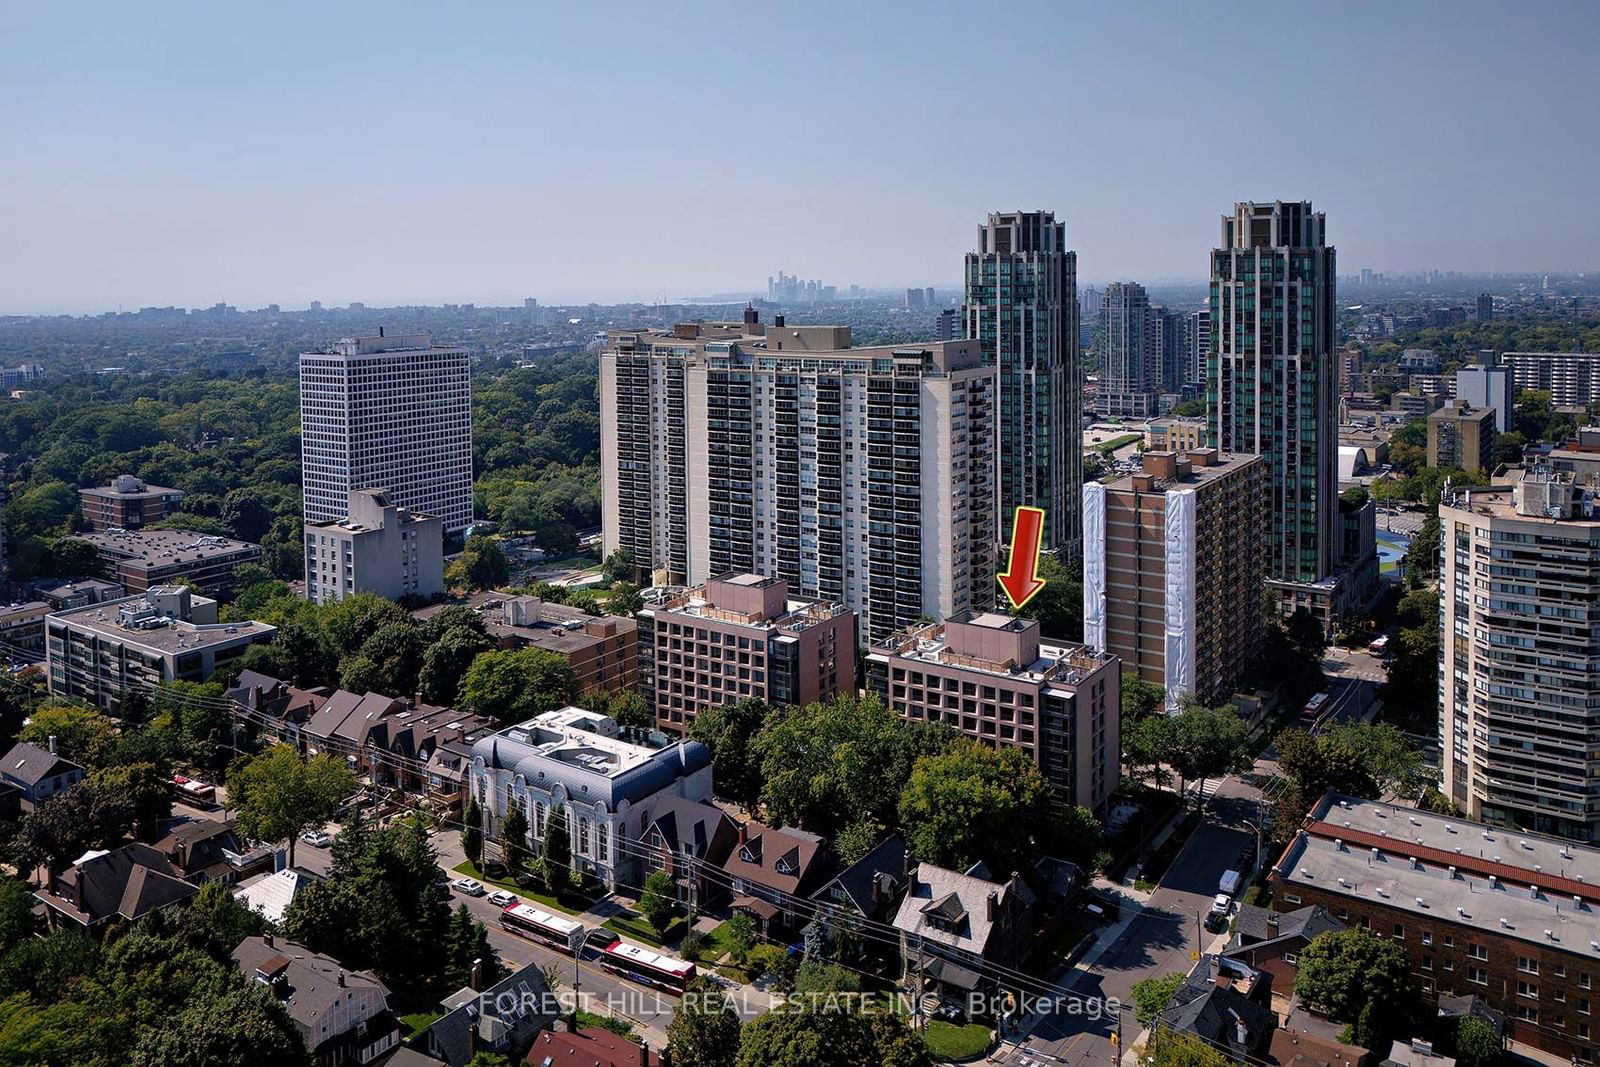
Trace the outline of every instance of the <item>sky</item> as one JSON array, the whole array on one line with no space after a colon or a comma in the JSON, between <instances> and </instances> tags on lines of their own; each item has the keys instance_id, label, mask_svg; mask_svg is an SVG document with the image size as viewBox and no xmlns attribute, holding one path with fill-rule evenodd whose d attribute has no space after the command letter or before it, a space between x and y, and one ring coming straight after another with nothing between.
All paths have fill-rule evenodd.
<instances>
[{"instance_id":1,"label":"sky","mask_svg":"<svg viewBox=\"0 0 1600 1067\"><path fill-rule=\"evenodd\" d=\"M1595 69L1600 3L1069 3L628 3L53 3L0 0L0 314L88 312L146 305L401 303L654 300L761 288L778 269L842 286L954 285L988 211L1045 208L1064 221L1082 281L1199 278L1235 200L1309 199L1325 213L1342 270L1600 270L1600 106Z\"/></svg>"}]
</instances>

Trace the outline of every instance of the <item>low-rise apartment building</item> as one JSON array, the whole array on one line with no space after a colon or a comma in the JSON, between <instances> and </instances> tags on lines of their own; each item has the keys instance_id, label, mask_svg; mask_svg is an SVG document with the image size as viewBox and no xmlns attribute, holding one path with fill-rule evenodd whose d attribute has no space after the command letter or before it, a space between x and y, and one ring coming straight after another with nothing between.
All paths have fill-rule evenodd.
<instances>
[{"instance_id":1,"label":"low-rise apartment building","mask_svg":"<svg viewBox=\"0 0 1600 1067\"><path fill-rule=\"evenodd\" d=\"M113 528L135 530L154 523L179 509L184 494L181 490L147 484L134 475L125 474L116 476L107 486L80 489L80 511L93 531L106 531Z\"/></svg>"},{"instance_id":2,"label":"low-rise apartment building","mask_svg":"<svg viewBox=\"0 0 1600 1067\"><path fill-rule=\"evenodd\" d=\"M573 864L610 888L641 885L639 853L653 799L665 794L708 803L712 789L712 770L709 750L699 742L683 740L663 745L661 735L623 729L612 718L569 706L481 737L474 743L468 785L483 814L486 838L499 842L506 814L516 805L521 808L529 824L529 845L541 853L549 818L556 808L565 808Z\"/></svg>"},{"instance_id":3,"label":"low-rise apartment building","mask_svg":"<svg viewBox=\"0 0 1600 1067\"><path fill-rule=\"evenodd\" d=\"M1270 873L1273 909L1290 910L1318 904L1341 923L1367 928L1403 948L1424 1001L1431 1002L1474 993L1508 1014L1510 1037L1572 1062L1593 1063L1600 1054L1593 1015L1600 993L1600 851L1577 843L1329 792L1318 801Z\"/></svg>"},{"instance_id":4,"label":"low-rise apartment building","mask_svg":"<svg viewBox=\"0 0 1600 1067\"><path fill-rule=\"evenodd\" d=\"M686 734L699 712L753 697L774 705L804 705L854 691L856 680L856 615L839 603L789 600L789 586L785 579L727 572L692 590L654 595L639 614L640 634L641 688L650 702L660 729Z\"/></svg>"},{"instance_id":5,"label":"low-rise apartment building","mask_svg":"<svg viewBox=\"0 0 1600 1067\"><path fill-rule=\"evenodd\" d=\"M315 604L333 603L358 593L370 592L396 602L408 598L427 599L443 593L443 519L397 506L382 490L364 489L349 493L348 515L342 519L306 523L304 531L306 598Z\"/></svg>"},{"instance_id":6,"label":"low-rise apartment building","mask_svg":"<svg viewBox=\"0 0 1600 1067\"><path fill-rule=\"evenodd\" d=\"M1161 452L1186 452L1207 447L1207 420L1202 416L1169 416L1146 423L1144 434L1146 450Z\"/></svg>"},{"instance_id":7,"label":"low-rise apartment building","mask_svg":"<svg viewBox=\"0 0 1600 1067\"><path fill-rule=\"evenodd\" d=\"M8 604L0 608L0 655L11 660L34 658L42 656L44 650L45 618L53 610L49 604L41 600Z\"/></svg>"},{"instance_id":8,"label":"low-rise apartment building","mask_svg":"<svg viewBox=\"0 0 1600 1067\"><path fill-rule=\"evenodd\" d=\"M119 583L131 594L142 593L154 587L184 580L191 582L203 595L225 597L232 592L234 571L243 563L259 563L262 553L259 545L224 537L179 530L129 531L85 534L81 537L96 548L104 576Z\"/></svg>"},{"instance_id":9,"label":"low-rise apartment building","mask_svg":"<svg viewBox=\"0 0 1600 1067\"><path fill-rule=\"evenodd\" d=\"M1440 469L1457 468L1468 472L1489 471L1493 469L1493 446L1496 429L1496 413L1493 408L1472 406L1465 402L1441 408L1427 417L1427 466Z\"/></svg>"},{"instance_id":10,"label":"low-rise apartment building","mask_svg":"<svg viewBox=\"0 0 1600 1067\"><path fill-rule=\"evenodd\" d=\"M1145 452L1142 472L1106 485L1093 483L1084 486L1084 638L1089 648L1119 657L1123 669L1166 688L1168 712L1176 713L1187 696L1212 706L1228 702L1260 652L1265 635L1262 593L1266 573L1271 467L1258 455L1224 455L1211 448L1186 452Z\"/></svg>"},{"instance_id":11,"label":"low-rise apartment building","mask_svg":"<svg viewBox=\"0 0 1600 1067\"><path fill-rule=\"evenodd\" d=\"M55 613L47 617L46 673L52 697L83 700L111 712L119 711L130 691L145 690L164 680L204 681L236 661L250 645L271 640L277 629L272 625L251 621L217 623L217 603L180 586L156 587L143 594Z\"/></svg>"},{"instance_id":12,"label":"low-rise apartment building","mask_svg":"<svg viewBox=\"0 0 1600 1067\"><path fill-rule=\"evenodd\" d=\"M1041 642L1038 621L988 613L963 613L944 622L914 627L870 649L867 659L868 686L898 715L910 722L944 723L990 746L1017 747L1025 752L1068 803L1101 809L1118 783L1120 762L1120 660L1079 645Z\"/></svg>"},{"instance_id":13,"label":"low-rise apartment building","mask_svg":"<svg viewBox=\"0 0 1600 1067\"><path fill-rule=\"evenodd\" d=\"M491 592L474 595L466 604L482 617L487 633L504 649L535 647L564 657L573 673L579 694L598 690L608 693L631 690L639 683L639 623L634 618L614 615L595 616L580 609L527 596ZM411 613L423 622L450 605L438 603Z\"/></svg>"}]
</instances>

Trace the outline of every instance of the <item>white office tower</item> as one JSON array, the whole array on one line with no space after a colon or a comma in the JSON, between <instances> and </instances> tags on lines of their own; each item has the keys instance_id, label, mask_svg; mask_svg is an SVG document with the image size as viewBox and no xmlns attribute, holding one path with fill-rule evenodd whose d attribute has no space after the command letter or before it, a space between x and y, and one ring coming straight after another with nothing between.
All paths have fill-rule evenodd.
<instances>
[{"instance_id":1,"label":"white office tower","mask_svg":"<svg viewBox=\"0 0 1600 1067\"><path fill-rule=\"evenodd\" d=\"M433 346L430 335L383 335L374 337L346 338L323 352L303 353L300 358L303 506L305 521L315 523L345 519L352 491L380 486L399 507L441 518L446 532L462 530L472 522L472 423L469 355L465 348Z\"/></svg>"}]
</instances>

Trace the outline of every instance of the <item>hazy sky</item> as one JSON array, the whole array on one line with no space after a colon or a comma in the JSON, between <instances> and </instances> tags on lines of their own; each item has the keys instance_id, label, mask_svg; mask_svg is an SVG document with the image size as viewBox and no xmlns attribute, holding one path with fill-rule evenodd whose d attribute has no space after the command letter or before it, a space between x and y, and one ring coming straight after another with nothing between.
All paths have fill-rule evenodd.
<instances>
[{"instance_id":1,"label":"hazy sky","mask_svg":"<svg viewBox=\"0 0 1600 1067\"><path fill-rule=\"evenodd\" d=\"M780 269L842 285L952 285L986 211L1046 207L1063 219L1084 280L1203 276L1222 213L1237 199L1311 199L1326 212L1344 273L1359 269L1600 270L1600 83L1595 75L1600 3L944 4L907 2L378 4L57 3L0 1L0 312L87 311L148 304L397 302L652 299L758 287Z\"/></svg>"}]
</instances>

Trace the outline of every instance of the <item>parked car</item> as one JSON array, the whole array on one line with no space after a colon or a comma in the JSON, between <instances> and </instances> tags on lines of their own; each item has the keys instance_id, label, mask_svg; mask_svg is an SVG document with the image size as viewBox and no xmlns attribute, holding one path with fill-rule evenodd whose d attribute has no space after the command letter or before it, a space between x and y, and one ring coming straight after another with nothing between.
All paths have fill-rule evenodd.
<instances>
[{"instance_id":1,"label":"parked car","mask_svg":"<svg viewBox=\"0 0 1600 1067\"><path fill-rule=\"evenodd\" d=\"M334 838L324 830L307 830L300 835L300 839L303 843L320 848L325 848L329 846Z\"/></svg>"},{"instance_id":2,"label":"parked car","mask_svg":"<svg viewBox=\"0 0 1600 1067\"><path fill-rule=\"evenodd\" d=\"M485 889L478 880L467 877L461 877L451 882L451 888L464 895L476 897L484 895Z\"/></svg>"},{"instance_id":3,"label":"parked car","mask_svg":"<svg viewBox=\"0 0 1600 1067\"><path fill-rule=\"evenodd\" d=\"M1226 925L1231 908L1231 898L1226 894L1220 893L1215 896L1206 918L1206 927L1216 932Z\"/></svg>"},{"instance_id":4,"label":"parked car","mask_svg":"<svg viewBox=\"0 0 1600 1067\"><path fill-rule=\"evenodd\" d=\"M515 894L505 890L497 890L488 894L487 898L490 903L500 907L509 907L520 902L520 898Z\"/></svg>"}]
</instances>

